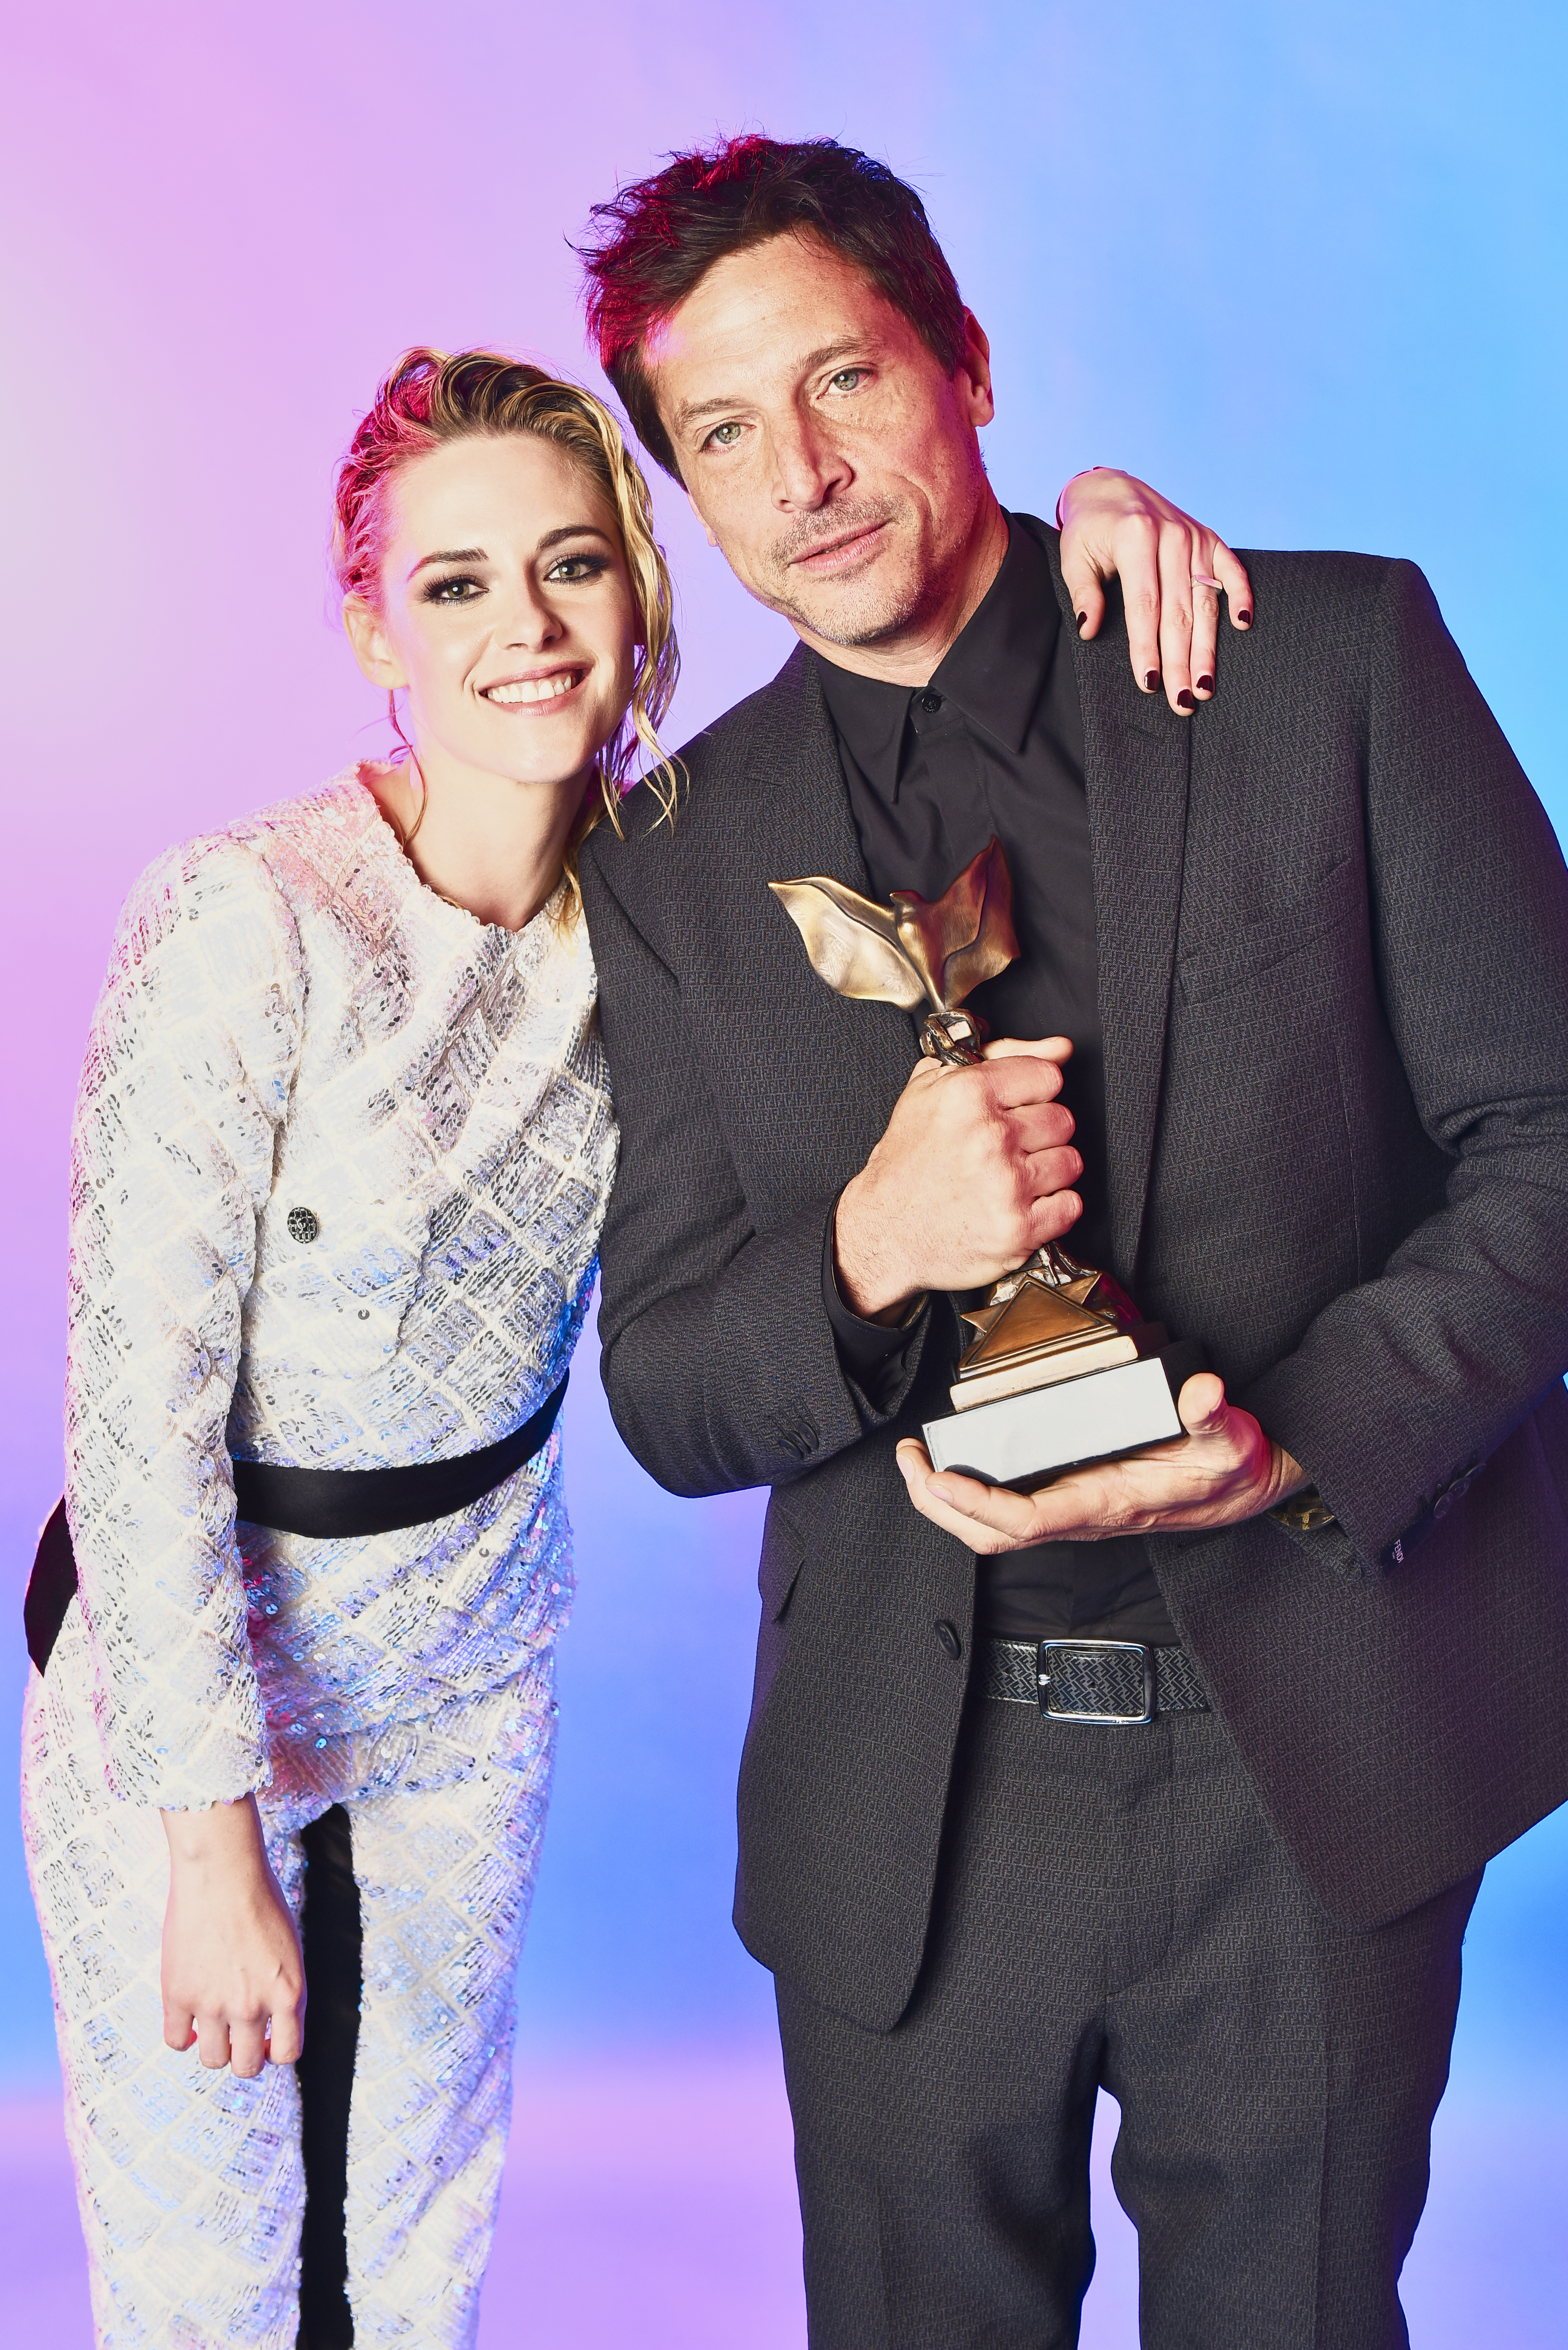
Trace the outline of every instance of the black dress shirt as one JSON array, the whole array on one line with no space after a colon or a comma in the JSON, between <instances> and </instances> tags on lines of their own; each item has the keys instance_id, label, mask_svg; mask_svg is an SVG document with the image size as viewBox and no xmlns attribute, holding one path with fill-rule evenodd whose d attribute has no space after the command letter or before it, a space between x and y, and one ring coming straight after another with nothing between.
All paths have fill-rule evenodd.
<instances>
[{"instance_id":1,"label":"black dress shirt","mask_svg":"<svg viewBox=\"0 0 1568 2350\"><path fill-rule=\"evenodd\" d=\"M1108 1246L1103 1064L1091 843L1084 778L1083 726L1076 684L1044 548L1023 516L1011 521L1009 546L995 582L923 690L862 677L818 656L818 667L873 895L882 899L899 888L936 899L995 834L1002 842L1012 873L1019 960L970 999L994 1035L1033 1038L1065 1034L1075 1044L1063 1090L1085 1162L1082 1218L1066 1238L1075 1255L1103 1265ZM1074 1633L1171 1644L1177 1638L1139 1536L1093 1543L1055 1543L980 1560L979 1621L983 1630L1028 1639ZM838 1295L829 1246L824 1261L824 1295L845 1369L872 1393L906 1347L909 1332L860 1320Z\"/></svg>"}]
</instances>

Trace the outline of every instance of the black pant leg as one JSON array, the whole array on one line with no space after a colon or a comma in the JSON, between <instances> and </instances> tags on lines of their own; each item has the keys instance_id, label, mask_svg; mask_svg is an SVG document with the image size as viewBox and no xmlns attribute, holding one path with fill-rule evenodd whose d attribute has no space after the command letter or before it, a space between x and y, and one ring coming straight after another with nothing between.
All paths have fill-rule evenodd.
<instances>
[{"instance_id":1,"label":"black pant leg","mask_svg":"<svg viewBox=\"0 0 1568 2350\"><path fill-rule=\"evenodd\" d=\"M1109 1966L1132 1885L1127 1781L1163 1768L1150 1744L1118 1743L1098 1757L1085 1742L1055 1745L1056 1772L1042 1772L1042 1724L1029 1709L976 1700L961 1734L925 1967L909 2011L891 2033L872 2033L778 1984L781 2030L805 2223L809 2342L817 2350L1073 2350L1094 2258L1088 2210L1088 2156Z\"/></svg>"},{"instance_id":2,"label":"black pant leg","mask_svg":"<svg viewBox=\"0 0 1568 2350\"><path fill-rule=\"evenodd\" d=\"M348 2295L345 2215L348 2139L362 1989L361 1921L348 1814L336 1804L302 1832L306 1863L302 1936L307 1998L304 2048L296 2068L301 2103L306 2202L302 2230L299 2350L351 2350L355 2334Z\"/></svg>"},{"instance_id":3,"label":"black pant leg","mask_svg":"<svg viewBox=\"0 0 1568 2350\"><path fill-rule=\"evenodd\" d=\"M1145 2350L1391 2350L1404 2339L1395 2280L1425 2191L1426 2136L1444 2076L1454 2014L1458 1951L1474 1883L1372 1938L1333 1928L1293 1873L1216 1718L1179 1715L1136 1731L1049 1723L1025 1707L976 1700L961 1742L926 1966L909 2011L891 2033L870 2033L779 1985L779 2010L801 2184L811 2350L1073 2350L1093 2260L1087 2210L1088 2134L1098 2084L1123 2099L1118 2189L1141 2226Z\"/></svg>"},{"instance_id":4,"label":"black pant leg","mask_svg":"<svg viewBox=\"0 0 1568 2350\"><path fill-rule=\"evenodd\" d=\"M1405 2350L1407 2337L1397 2284L1427 2194L1430 2124L1444 2089L1459 1997L1460 1948L1479 1876L1375 1932L1339 1927L1321 1911L1276 1840L1217 1722L1191 1715L1174 1720L1168 1807L1173 1930L1162 1964L1121 1989L1108 2004L1105 2081L1123 2104L1112 2176L1139 2233L1142 2338L1150 2350Z\"/></svg>"}]
</instances>

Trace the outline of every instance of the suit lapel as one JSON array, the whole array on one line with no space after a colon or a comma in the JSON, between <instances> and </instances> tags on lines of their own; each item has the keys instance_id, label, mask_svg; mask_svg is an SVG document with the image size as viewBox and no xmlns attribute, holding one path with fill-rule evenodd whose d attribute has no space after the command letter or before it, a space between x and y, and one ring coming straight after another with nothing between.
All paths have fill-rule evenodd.
<instances>
[{"instance_id":1,"label":"suit lapel","mask_svg":"<svg viewBox=\"0 0 1568 2350\"><path fill-rule=\"evenodd\" d=\"M1089 644L1079 640L1061 575L1054 535L1048 549L1073 653L1084 721L1086 787L1094 865L1100 1007L1104 1045L1108 1187L1115 1269L1129 1281L1135 1277L1155 1139L1181 897L1192 724L1174 716L1161 697L1140 695L1130 673L1124 629L1113 625Z\"/></svg>"},{"instance_id":2,"label":"suit lapel","mask_svg":"<svg viewBox=\"0 0 1568 2350\"><path fill-rule=\"evenodd\" d=\"M801 646L758 699L758 739L766 739L763 767L741 827L729 826L706 867L711 912L685 962L711 962L692 993L692 1011L721 1011L727 1035L713 1038L720 1096L737 1088L725 1120L753 1199L775 1198L781 1210L798 1183L846 1180L874 1148L918 1057L917 1024L896 1006L838 997L812 971L802 940L766 882L825 873L865 893L869 889L833 731L813 661ZM733 1054L735 1020L755 1024L772 1102L759 1128L753 1050ZM764 1161L753 1164L751 1143L765 1135ZM744 1008L736 1005L736 972L743 972Z\"/></svg>"},{"instance_id":3,"label":"suit lapel","mask_svg":"<svg viewBox=\"0 0 1568 2350\"><path fill-rule=\"evenodd\" d=\"M799 644L765 691L772 725L790 743L792 756L779 761L759 814L759 836L782 851L793 851L807 860L799 870L826 872L864 892L869 888L838 756L834 733L811 655ZM797 878L778 873L774 879Z\"/></svg>"}]
</instances>

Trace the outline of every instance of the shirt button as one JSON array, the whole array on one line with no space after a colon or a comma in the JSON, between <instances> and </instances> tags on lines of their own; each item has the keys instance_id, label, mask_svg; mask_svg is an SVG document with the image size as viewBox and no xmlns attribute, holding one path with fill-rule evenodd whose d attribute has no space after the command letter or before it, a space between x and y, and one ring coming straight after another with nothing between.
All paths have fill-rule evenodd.
<instances>
[{"instance_id":1,"label":"shirt button","mask_svg":"<svg viewBox=\"0 0 1568 2350\"><path fill-rule=\"evenodd\" d=\"M942 707L942 696L938 692L927 691L919 696L919 707L926 714L936 714Z\"/></svg>"},{"instance_id":2,"label":"shirt button","mask_svg":"<svg viewBox=\"0 0 1568 2350\"><path fill-rule=\"evenodd\" d=\"M286 1227L291 1237L300 1243L311 1243L318 1237L321 1228L319 1220L315 1211L306 1207L296 1207L289 1210L286 1218Z\"/></svg>"},{"instance_id":3,"label":"shirt button","mask_svg":"<svg viewBox=\"0 0 1568 2350\"><path fill-rule=\"evenodd\" d=\"M959 1633L952 1623L945 1619L939 1619L933 1627L936 1637L940 1646L950 1658L956 1660L961 1656L961 1642Z\"/></svg>"}]
</instances>

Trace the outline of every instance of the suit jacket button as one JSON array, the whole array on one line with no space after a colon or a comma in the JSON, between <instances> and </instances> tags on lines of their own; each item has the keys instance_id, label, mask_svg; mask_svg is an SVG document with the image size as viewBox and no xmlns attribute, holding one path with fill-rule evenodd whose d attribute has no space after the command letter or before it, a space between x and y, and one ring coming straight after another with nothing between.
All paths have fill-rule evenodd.
<instances>
[{"instance_id":1,"label":"suit jacket button","mask_svg":"<svg viewBox=\"0 0 1568 2350\"><path fill-rule=\"evenodd\" d=\"M950 1658L956 1660L961 1657L962 1648L961 1638L954 1625L946 1619L938 1619L934 1625L933 1629L940 1646Z\"/></svg>"},{"instance_id":2,"label":"suit jacket button","mask_svg":"<svg viewBox=\"0 0 1568 2350\"><path fill-rule=\"evenodd\" d=\"M318 1237L321 1228L319 1220L315 1211L306 1206L289 1209L286 1219L287 1231L293 1239L301 1243L311 1243Z\"/></svg>"}]
</instances>

